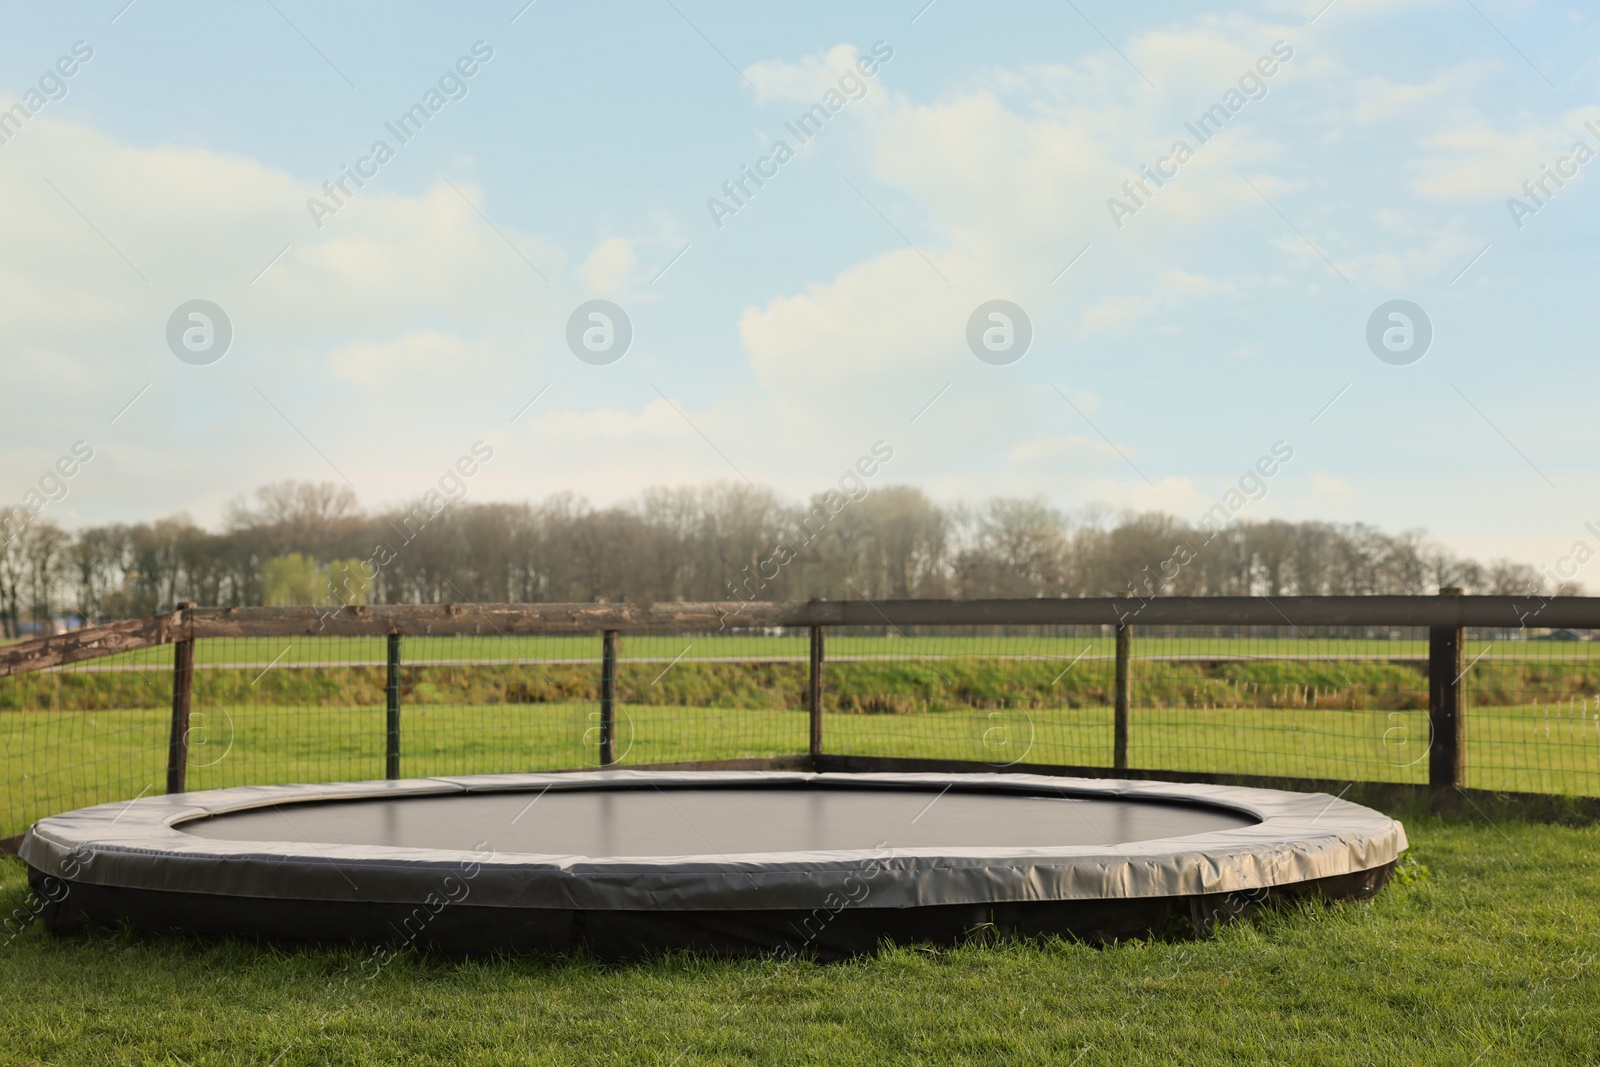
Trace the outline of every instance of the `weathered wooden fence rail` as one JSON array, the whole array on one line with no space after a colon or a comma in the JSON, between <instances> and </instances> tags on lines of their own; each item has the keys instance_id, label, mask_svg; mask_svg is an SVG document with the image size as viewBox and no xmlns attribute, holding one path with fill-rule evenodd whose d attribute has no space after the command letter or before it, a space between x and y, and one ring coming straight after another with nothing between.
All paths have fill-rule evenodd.
<instances>
[{"instance_id":1,"label":"weathered wooden fence rail","mask_svg":"<svg viewBox=\"0 0 1600 1067\"><path fill-rule=\"evenodd\" d=\"M774 627L853 626L1033 626L1072 625L1486 628L1600 628L1600 597L1435 596L1221 597L839 601L698 603L387 605L340 607L189 608L146 619L128 620L0 647L0 677L188 639L257 636L316 636L601 634L606 631L713 631Z\"/></svg>"}]
</instances>

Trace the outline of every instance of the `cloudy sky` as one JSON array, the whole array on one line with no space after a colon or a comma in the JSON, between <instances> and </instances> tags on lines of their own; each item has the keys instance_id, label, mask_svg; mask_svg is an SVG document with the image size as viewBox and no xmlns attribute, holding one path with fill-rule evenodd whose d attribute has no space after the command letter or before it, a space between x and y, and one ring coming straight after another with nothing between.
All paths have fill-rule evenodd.
<instances>
[{"instance_id":1,"label":"cloudy sky","mask_svg":"<svg viewBox=\"0 0 1600 1067\"><path fill-rule=\"evenodd\" d=\"M496 451L470 488L474 500L526 499L568 489L605 503L650 485L748 479L797 497L827 484L881 439L895 450L880 480L919 485L942 500L1041 494L1062 507L1158 508L1195 518L1279 441L1294 451L1249 514L1422 527L1463 552L1549 563L1600 517L1595 296L1600 134L1600 16L1591 5L1508 0L1286 0L1230 6L887 1L773 6L678 0L391 5L381 18L297 0L111 3L14 7L0 45L0 419L1 494L18 499L79 439L95 453L46 514L67 525L187 512L204 523L257 484L291 477L347 483L372 505L416 497L480 438ZM627 318L591 319L581 305L605 299Z\"/></svg>"}]
</instances>

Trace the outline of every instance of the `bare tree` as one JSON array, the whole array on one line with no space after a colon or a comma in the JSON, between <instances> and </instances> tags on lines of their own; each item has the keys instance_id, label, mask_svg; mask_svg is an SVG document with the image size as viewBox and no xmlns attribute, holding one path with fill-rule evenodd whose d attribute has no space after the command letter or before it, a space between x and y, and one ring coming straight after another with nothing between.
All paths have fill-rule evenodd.
<instances>
[{"instance_id":1,"label":"bare tree","mask_svg":"<svg viewBox=\"0 0 1600 1067\"><path fill-rule=\"evenodd\" d=\"M1039 596L1429 593L1448 585L1474 592L1552 595L1578 591L1570 582L1556 588L1534 567L1502 560L1486 565L1458 558L1417 531L1388 534L1367 525L1267 520L1200 530L1162 513L1121 514L1090 508L1070 518L1041 499L993 499L976 506L943 506L912 487L881 487L848 497L833 489L793 506L768 489L741 483L649 489L633 501L600 509L569 493L534 503L418 502L366 514L348 489L326 483L277 483L231 505L221 531L206 531L182 515L147 523L93 527L71 535L48 523L35 523L0 545L0 622L10 637L28 617L41 622L68 607L88 618L152 614L185 599L211 604L260 604L268 562L299 553L322 573L356 575L369 602L580 601Z\"/></svg>"}]
</instances>

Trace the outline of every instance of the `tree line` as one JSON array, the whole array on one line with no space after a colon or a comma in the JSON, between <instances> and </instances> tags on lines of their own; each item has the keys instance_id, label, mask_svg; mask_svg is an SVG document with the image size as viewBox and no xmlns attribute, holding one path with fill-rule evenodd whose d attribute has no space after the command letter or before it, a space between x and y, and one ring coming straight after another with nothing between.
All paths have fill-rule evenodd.
<instances>
[{"instance_id":1,"label":"tree line","mask_svg":"<svg viewBox=\"0 0 1600 1067\"><path fill-rule=\"evenodd\" d=\"M219 528L207 529L180 515L145 523L93 526L73 531L36 519L0 545L0 613L7 636L34 630L63 614L94 621L159 613L182 601L224 606L274 604L658 601L1157 595L1427 594L1450 585L1481 594L1575 593L1577 586L1558 586L1528 564L1463 560L1417 530L1390 534L1361 523L1236 521L1219 531L1202 531L1163 513L1064 512L1036 499L999 498L972 505L940 504L915 487L827 490L798 505L767 488L738 484L648 489L622 504L600 507L567 492L529 503L478 503L438 496L419 504L365 511L350 490L330 484L284 482L262 487L229 507Z\"/></svg>"}]
</instances>

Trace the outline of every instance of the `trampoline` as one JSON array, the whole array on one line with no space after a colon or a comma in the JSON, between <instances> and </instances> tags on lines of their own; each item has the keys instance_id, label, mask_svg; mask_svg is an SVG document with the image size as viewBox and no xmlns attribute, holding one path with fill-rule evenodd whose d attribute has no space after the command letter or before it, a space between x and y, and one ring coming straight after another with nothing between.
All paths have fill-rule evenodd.
<instances>
[{"instance_id":1,"label":"trampoline","mask_svg":"<svg viewBox=\"0 0 1600 1067\"><path fill-rule=\"evenodd\" d=\"M608 960L685 949L723 954L792 953L830 959L874 950L882 941L951 943L981 933L1018 937L1061 935L1096 942L1151 935L1178 919L1200 929L1286 897L1369 898L1381 889L1406 841L1402 825L1379 812L1329 796L1221 786L1000 774L887 774L615 770L221 789L108 804L42 819L27 835L20 850L52 931L97 924L474 952L565 952L584 947Z\"/></svg>"}]
</instances>

